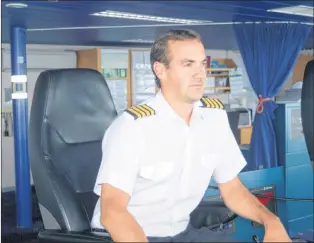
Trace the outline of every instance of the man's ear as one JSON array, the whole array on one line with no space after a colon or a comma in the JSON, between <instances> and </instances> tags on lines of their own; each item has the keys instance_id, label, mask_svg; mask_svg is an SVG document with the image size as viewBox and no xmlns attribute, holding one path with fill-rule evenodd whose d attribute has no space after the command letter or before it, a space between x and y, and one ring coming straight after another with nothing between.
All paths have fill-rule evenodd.
<instances>
[{"instance_id":1,"label":"man's ear","mask_svg":"<svg viewBox=\"0 0 314 243\"><path fill-rule=\"evenodd\" d=\"M166 72L165 73L166 68L165 65L159 62L154 62L153 67L153 69L156 75L159 79L160 80L164 79Z\"/></svg>"}]
</instances>

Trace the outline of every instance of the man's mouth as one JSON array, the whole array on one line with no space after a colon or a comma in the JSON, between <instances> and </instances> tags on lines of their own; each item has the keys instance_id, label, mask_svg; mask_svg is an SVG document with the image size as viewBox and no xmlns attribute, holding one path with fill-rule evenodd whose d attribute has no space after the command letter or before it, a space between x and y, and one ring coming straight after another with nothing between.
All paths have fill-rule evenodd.
<instances>
[{"instance_id":1,"label":"man's mouth","mask_svg":"<svg viewBox=\"0 0 314 243\"><path fill-rule=\"evenodd\" d=\"M199 88L203 87L203 84L201 83L197 83L199 84L194 84L190 85L190 87Z\"/></svg>"}]
</instances>

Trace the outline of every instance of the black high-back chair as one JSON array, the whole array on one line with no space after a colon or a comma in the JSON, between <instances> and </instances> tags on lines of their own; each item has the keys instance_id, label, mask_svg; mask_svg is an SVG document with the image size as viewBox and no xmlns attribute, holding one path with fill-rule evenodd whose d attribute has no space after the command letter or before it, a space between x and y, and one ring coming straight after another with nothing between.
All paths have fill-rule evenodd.
<instances>
[{"instance_id":1,"label":"black high-back chair","mask_svg":"<svg viewBox=\"0 0 314 243\"><path fill-rule=\"evenodd\" d=\"M310 159L312 163L313 168L314 170L314 142L313 129L314 119L313 120L314 105L314 60L311 60L307 63L304 74L302 90L301 99L301 108L302 124L306 143Z\"/></svg>"},{"instance_id":2,"label":"black high-back chair","mask_svg":"<svg viewBox=\"0 0 314 243\"><path fill-rule=\"evenodd\" d=\"M34 91L30 116L29 131L29 153L31 170L34 183L44 224L46 230L39 233L40 242L104 242L105 238L95 235L91 233L90 223L94 208L98 198L93 192L93 188L101 160L101 144L104 133L117 114L111 95L105 80L99 72L89 69L64 69L44 71L40 74L37 80Z\"/></svg>"}]
</instances>

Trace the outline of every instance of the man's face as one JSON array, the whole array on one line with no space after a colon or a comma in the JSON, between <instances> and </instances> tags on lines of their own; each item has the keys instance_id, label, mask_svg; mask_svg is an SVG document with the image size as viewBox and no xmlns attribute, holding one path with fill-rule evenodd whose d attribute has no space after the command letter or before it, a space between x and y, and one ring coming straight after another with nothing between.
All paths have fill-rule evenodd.
<instances>
[{"instance_id":1,"label":"man's face","mask_svg":"<svg viewBox=\"0 0 314 243\"><path fill-rule=\"evenodd\" d=\"M186 40L182 41L170 41L168 45L168 54L170 59L169 68L163 68L162 75L161 79L162 87L168 94L171 93L171 96L184 102L192 103L198 100L203 96L204 88L206 77L206 56L204 47L200 40Z\"/></svg>"}]
</instances>

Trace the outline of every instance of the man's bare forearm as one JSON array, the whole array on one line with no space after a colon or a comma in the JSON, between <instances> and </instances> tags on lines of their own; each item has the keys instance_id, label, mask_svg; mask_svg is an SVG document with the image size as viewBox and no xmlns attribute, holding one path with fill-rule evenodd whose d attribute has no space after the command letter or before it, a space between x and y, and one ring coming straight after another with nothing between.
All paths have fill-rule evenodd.
<instances>
[{"instance_id":1,"label":"man's bare forearm","mask_svg":"<svg viewBox=\"0 0 314 243\"><path fill-rule=\"evenodd\" d=\"M147 238L139 225L129 212L126 210L121 210L117 208L113 207L109 210L106 210L108 214L101 218L103 225L109 233L114 242L148 242Z\"/></svg>"},{"instance_id":2,"label":"man's bare forearm","mask_svg":"<svg viewBox=\"0 0 314 243\"><path fill-rule=\"evenodd\" d=\"M278 221L279 223L279 219L271 212L252 194L240 183L234 187L233 190L227 191L222 192L222 196L225 203L228 208L235 213L243 217L264 225L266 226L269 222L273 222Z\"/></svg>"}]
</instances>

